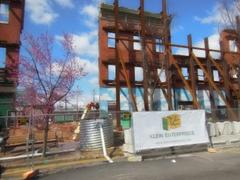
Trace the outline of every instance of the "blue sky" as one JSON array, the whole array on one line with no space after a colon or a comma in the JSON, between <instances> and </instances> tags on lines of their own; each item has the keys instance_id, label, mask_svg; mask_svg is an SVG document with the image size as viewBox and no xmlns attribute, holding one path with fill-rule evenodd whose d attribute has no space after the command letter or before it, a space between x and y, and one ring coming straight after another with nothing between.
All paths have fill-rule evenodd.
<instances>
[{"instance_id":1,"label":"blue sky","mask_svg":"<svg viewBox=\"0 0 240 180\"><path fill-rule=\"evenodd\" d=\"M66 32L73 35L77 53L82 64L84 64L88 72L88 76L82 78L78 85L81 90L81 100L84 104L92 99L92 93L95 88L96 95L99 93L98 82L98 66L97 62L98 56L98 37L97 39L98 27L97 21L98 15L98 8L99 0L26 0L26 6L24 30L25 33L39 34L47 31L54 36L58 37ZM200 46L204 37L210 37L211 42L210 43L211 48L218 48L218 35L219 30L218 26L220 21L220 14L217 7L218 7L220 0L203 0L199 1L193 0L168 0L168 9L169 13L174 15L174 19L172 25L172 42L180 44L186 44L187 35L191 33L193 37L194 44ZM161 0L145 0L145 9L156 13L161 11ZM136 9L139 5L139 0L120 0L120 5L123 6ZM105 2L112 4L113 0L105 0Z\"/></svg>"}]
</instances>

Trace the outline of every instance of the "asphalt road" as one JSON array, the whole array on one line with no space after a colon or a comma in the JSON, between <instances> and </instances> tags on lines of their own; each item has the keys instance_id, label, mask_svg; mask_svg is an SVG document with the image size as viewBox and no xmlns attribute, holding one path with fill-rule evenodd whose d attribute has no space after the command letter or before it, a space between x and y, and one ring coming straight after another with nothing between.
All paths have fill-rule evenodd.
<instances>
[{"instance_id":1,"label":"asphalt road","mask_svg":"<svg viewBox=\"0 0 240 180\"><path fill-rule=\"evenodd\" d=\"M61 172L44 177L39 179L46 180L240 180L240 150L238 150L234 152L220 152L213 154L205 153L207 152L181 156L183 157L176 157L175 159L160 159L146 160L142 162L121 162L110 164L105 164L96 166L88 167L84 167ZM174 164L173 160L177 160Z\"/></svg>"}]
</instances>

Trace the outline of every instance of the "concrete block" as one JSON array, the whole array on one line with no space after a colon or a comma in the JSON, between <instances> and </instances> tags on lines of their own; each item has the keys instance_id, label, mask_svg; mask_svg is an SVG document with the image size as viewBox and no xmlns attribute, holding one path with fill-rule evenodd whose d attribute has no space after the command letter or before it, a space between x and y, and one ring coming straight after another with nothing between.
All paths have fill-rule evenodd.
<instances>
[{"instance_id":1,"label":"concrete block","mask_svg":"<svg viewBox=\"0 0 240 180\"><path fill-rule=\"evenodd\" d=\"M123 147L123 152L134 153L134 148L132 144L124 144Z\"/></svg>"},{"instance_id":2,"label":"concrete block","mask_svg":"<svg viewBox=\"0 0 240 180\"><path fill-rule=\"evenodd\" d=\"M223 136L224 135L231 135L232 133L232 123L228 121L224 122Z\"/></svg>"},{"instance_id":3,"label":"concrete block","mask_svg":"<svg viewBox=\"0 0 240 180\"><path fill-rule=\"evenodd\" d=\"M129 129L125 129L124 132L124 136L125 144L133 144L132 139L132 129L131 128Z\"/></svg>"},{"instance_id":4,"label":"concrete block","mask_svg":"<svg viewBox=\"0 0 240 180\"><path fill-rule=\"evenodd\" d=\"M240 122L234 121L232 123L232 131L234 135L240 134Z\"/></svg>"},{"instance_id":5,"label":"concrete block","mask_svg":"<svg viewBox=\"0 0 240 180\"><path fill-rule=\"evenodd\" d=\"M216 130L217 132L216 128L216 124L214 123L209 122L208 125L208 130L209 136L212 136L210 137L215 136L217 135Z\"/></svg>"},{"instance_id":6,"label":"concrete block","mask_svg":"<svg viewBox=\"0 0 240 180\"><path fill-rule=\"evenodd\" d=\"M223 134L224 126L224 122L217 122L216 125L217 132L220 136L221 135Z\"/></svg>"},{"instance_id":7,"label":"concrete block","mask_svg":"<svg viewBox=\"0 0 240 180\"><path fill-rule=\"evenodd\" d=\"M212 138L214 146L215 145L229 145L233 143L240 143L240 135L220 135L222 136L214 137Z\"/></svg>"}]
</instances>

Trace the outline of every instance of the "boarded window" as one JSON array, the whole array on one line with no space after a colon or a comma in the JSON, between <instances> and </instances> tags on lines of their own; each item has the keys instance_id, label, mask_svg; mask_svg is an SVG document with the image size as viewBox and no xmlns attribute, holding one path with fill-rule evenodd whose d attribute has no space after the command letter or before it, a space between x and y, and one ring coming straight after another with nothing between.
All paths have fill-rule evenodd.
<instances>
[{"instance_id":1,"label":"boarded window","mask_svg":"<svg viewBox=\"0 0 240 180\"><path fill-rule=\"evenodd\" d=\"M143 81L143 68L141 67L134 67L135 79L135 81Z\"/></svg>"},{"instance_id":2,"label":"boarded window","mask_svg":"<svg viewBox=\"0 0 240 180\"><path fill-rule=\"evenodd\" d=\"M213 70L213 80L217 82L221 81L220 80L219 73L217 70Z\"/></svg>"},{"instance_id":3,"label":"boarded window","mask_svg":"<svg viewBox=\"0 0 240 180\"><path fill-rule=\"evenodd\" d=\"M182 69L181 67L182 73L185 79L188 80L189 79L189 75L188 68L186 67L182 67Z\"/></svg>"},{"instance_id":4,"label":"boarded window","mask_svg":"<svg viewBox=\"0 0 240 180\"><path fill-rule=\"evenodd\" d=\"M8 23L9 21L9 4L5 3L0 3L0 23Z\"/></svg>"},{"instance_id":5,"label":"boarded window","mask_svg":"<svg viewBox=\"0 0 240 180\"><path fill-rule=\"evenodd\" d=\"M197 69L197 76L199 81L204 81L204 73L202 69Z\"/></svg>"},{"instance_id":6,"label":"boarded window","mask_svg":"<svg viewBox=\"0 0 240 180\"><path fill-rule=\"evenodd\" d=\"M115 48L115 33L109 32L108 33L108 47L113 48Z\"/></svg>"},{"instance_id":7,"label":"boarded window","mask_svg":"<svg viewBox=\"0 0 240 180\"><path fill-rule=\"evenodd\" d=\"M136 50L141 50L140 36L133 36L134 41L133 45L133 49Z\"/></svg>"},{"instance_id":8,"label":"boarded window","mask_svg":"<svg viewBox=\"0 0 240 180\"><path fill-rule=\"evenodd\" d=\"M115 80L115 75L116 69L115 65L108 65L108 80Z\"/></svg>"},{"instance_id":9,"label":"boarded window","mask_svg":"<svg viewBox=\"0 0 240 180\"><path fill-rule=\"evenodd\" d=\"M4 48L0 47L0 68L5 68L6 56L6 48Z\"/></svg>"}]
</instances>

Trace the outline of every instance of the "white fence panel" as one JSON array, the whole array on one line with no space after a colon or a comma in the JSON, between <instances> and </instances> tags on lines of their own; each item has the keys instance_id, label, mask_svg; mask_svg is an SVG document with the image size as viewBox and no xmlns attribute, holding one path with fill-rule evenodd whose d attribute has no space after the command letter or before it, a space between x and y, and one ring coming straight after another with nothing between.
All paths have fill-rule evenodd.
<instances>
[{"instance_id":1,"label":"white fence panel","mask_svg":"<svg viewBox=\"0 0 240 180\"><path fill-rule=\"evenodd\" d=\"M186 111L174 111L152 112L133 112L133 136L135 152L138 152L143 150L154 149L169 147L187 145L208 143L209 141L208 134L206 128L205 110L188 110Z\"/></svg>"}]
</instances>

